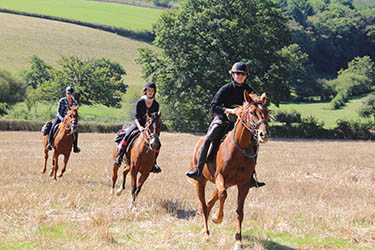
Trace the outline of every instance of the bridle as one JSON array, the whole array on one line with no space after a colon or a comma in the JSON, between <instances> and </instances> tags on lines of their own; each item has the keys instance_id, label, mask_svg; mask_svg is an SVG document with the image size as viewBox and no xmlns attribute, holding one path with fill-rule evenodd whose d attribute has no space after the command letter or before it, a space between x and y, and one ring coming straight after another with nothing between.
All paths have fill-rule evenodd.
<instances>
[{"instance_id":1,"label":"bridle","mask_svg":"<svg viewBox=\"0 0 375 250\"><path fill-rule=\"evenodd\" d=\"M64 125L65 130L69 131L71 132L67 134L70 135L74 134L74 130L77 126L77 121L78 119L74 117L68 120L68 124L67 126L65 122Z\"/></svg>"},{"instance_id":2,"label":"bridle","mask_svg":"<svg viewBox=\"0 0 375 250\"><path fill-rule=\"evenodd\" d=\"M243 154L249 158L256 158L257 156L259 146L258 139L258 129L261 124L265 124L268 125L268 123L267 118L263 118L263 117L267 117L266 112L263 108L262 103L260 102L251 102L246 105L244 110L245 118L245 122L242 117L243 116L238 116L238 118L234 126L234 129L232 139L233 144L240 150L244 153ZM252 134L252 138L251 143L250 143L248 148L241 148L235 141L235 134L237 126L239 122L240 121L243 126ZM250 111L250 107L252 106L255 105L257 109L261 112L262 116L262 118L255 122L253 118L255 116L257 116L255 111ZM254 152L250 152L250 148L254 148Z\"/></svg>"},{"instance_id":3,"label":"bridle","mask_svg":"<svg viewBox=\"0 0 375 250\"><path fill-rule=\"evenodd\" d=\"M148 151L156 151L156 149L153 149L151 143L152 139L156 138L158 137L156 129L156 123L155 121L160 118L158 117L151 117L149 122L142 132L143 137L145 144L147 147ZM152 132L151 130L152 127Z\"/></svg>"}]
</instances>

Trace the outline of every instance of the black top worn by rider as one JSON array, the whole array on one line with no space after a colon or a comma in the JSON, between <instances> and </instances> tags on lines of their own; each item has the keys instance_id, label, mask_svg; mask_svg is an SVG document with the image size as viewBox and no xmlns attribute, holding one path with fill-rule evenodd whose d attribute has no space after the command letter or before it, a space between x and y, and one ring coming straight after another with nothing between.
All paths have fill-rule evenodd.
<instances>
[{"instance_id":1,"label":"black top worn by rider","mask_svg":"<svg viewBox=\"0 0 375 250\"><path fill-rule=\"evenodd\" d=\"M215 114L221 121L229 121L227 117L224 113L225 108L232 108L236 105L242 105L244 101L244 97L243 94L245 89L250 93L255 92L250 86L245 83L241 85L237 84L232 80L231 82L226 84L220 88L214 97L211 103L211 112Z\"/></svg>"},{"instance_id":2,"label":"black top worn by rider","mask_svg":"<svg viewBox=\"0 0 375 250\"><path fill-rule=\"evenodd\" d=\"M146 113L150 113L148 114L154 113L159 111L159 104L155 99L153 102L150 108L147 107L146 104L145 98L141 98L136 102L134 114L134 118L138 120L140 124L140 125L144 127L146 122Z\"/></svg>"}]
</instances>

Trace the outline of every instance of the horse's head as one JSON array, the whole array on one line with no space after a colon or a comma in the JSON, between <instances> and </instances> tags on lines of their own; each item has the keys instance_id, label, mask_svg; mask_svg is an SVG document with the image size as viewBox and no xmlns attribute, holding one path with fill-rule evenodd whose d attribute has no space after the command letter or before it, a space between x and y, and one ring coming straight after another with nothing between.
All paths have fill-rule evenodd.
<instances>
[{"instance_id":1,"label":"horse's head","mask_svg":"<svg viewBox=\"0 0 375 250\"><path fill-rule=\"evenodd\" d=\"M146 119L145 132L148 139L146 139L151 150L156 150L160 148L161 144L159 139L161 124L160 119L161 121L161 113L159 112L154 112L156 113L146 114Z\"/></svg>"},{"instance_id":2,"label":"horse's head","mask_svg":"<svg viewBox=\"0 0 375 250\"><path fill-rule=\"evenodd\" d=\"M78 126L78 106L68 107L68 111L64 119L64 125L65 129L70 130L71 130L71 133L76 132L76 130Z\"/></svg>"},{"instance_id":3,"label":"horse's head","mask_svg":"<svg viewBox=\"0 0 375 250\"><path fill-rule=\"evenodd\" d=\"M250 130L253 134L254 139L256 139L257 143L265 143L269 140L270 134L268 127L269 113L265 105L266 103L266 93L263 93L260 98L255 94L249 94L245 89L244 94L244 99L245 101L243 105L238 111L237 115L242 122L248 130Z\"/></svg>"}]
</instances>

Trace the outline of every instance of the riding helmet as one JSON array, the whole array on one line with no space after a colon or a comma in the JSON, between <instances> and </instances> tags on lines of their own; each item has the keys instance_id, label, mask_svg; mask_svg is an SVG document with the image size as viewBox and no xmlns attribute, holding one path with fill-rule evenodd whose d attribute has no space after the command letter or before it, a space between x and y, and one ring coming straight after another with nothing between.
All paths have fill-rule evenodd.
<instances>
[{"instance_id":1,"label":"riding helmet","mask_svg":"<svg viewBox=\"0 0 375 250\"><path fill-rule=\"evenodd\" d=\"M74 88L70 86L69 85L66 89L66 94L73 94L74 92Z\"/></svg>"},{"instance_id":2,"label":"riding helmet","mask_svg":"<svg viewBox=\"0 0 375 250\"><path fill-rule=\"evenodd\" d=\"M155 91L156 93L156 84L153 82L147 82L144 88L153 88Z\"/></svg>"},{"instance_id":3,"label":"riding helmet","mask_svg":"<svg viewBox=\"0 0 375 250\"><path fill-rule=\"evenodd\" d=\"M231 74L235 72L240 72L248 74L248 69L247 65L243 62L236 62L232 67L230 71L228 72Z\"/></svg>"}]
</instances>

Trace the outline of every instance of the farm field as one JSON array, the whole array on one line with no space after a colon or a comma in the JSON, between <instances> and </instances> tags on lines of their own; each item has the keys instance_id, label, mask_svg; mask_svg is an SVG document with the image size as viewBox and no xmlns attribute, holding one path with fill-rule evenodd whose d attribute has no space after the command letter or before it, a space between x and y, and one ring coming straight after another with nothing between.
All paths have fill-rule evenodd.
<instances>
[{"instance_id":1,"label":"farm field","mask_svg":"<svg viewBox=\"0 0 375 250\"><path fill-rule=\"evenodd\" d=\"M31 1L25 0L0 0L0 8L21 11L30 13L54 16L98 24L104 24L131 30L151 30L152 25L160 17L161 10L153 8L146 8L135 6L107 2L76 0L35 0Z\"/></svg>"},{"instance_id":2,"label":"farm field","mask_svg":"<svg viewBox=\"0 0 375 250\"><path fill-rule=\"evenodd\" d=\"M359 110L363 104L362 102L367 98L371 94L356 97L352 97L345 106L339 109L335 110L330 110L330 102L312 103L281 103L279 108L273 105L269 108L275 112L277 112L281 110L286 111L290 111L295 110L302 115L302 117L312 116L316 118L320 122L324 121L324 127L331 129L337 126L336 121L340 119L343 120L362 122L370 121L373 119L368 119L360 117L358 113Z\"/></svg>"},{"instance_id":3,"label":"farm field","mask_svg":"<svg viewBox=\"0 0 375 250\"><path fill-rule=\"evenodd\" d=\"M198 201L192 184L183 173L188 170L192 149L198 139L198 135L161 132L162 148L158 162L163 171L157 175L150 175L136 201L137 210L133 211L130 207L130 180L122 197L113 197L109 194L111 183L111 154L114 134L80 134L79 144L82 150L81 154L72 154L64 177L55 182L46 174L40 174L43 162L42 135L38 132L0 132L0 249L7 249L233 249L235 228L234 215L236 190L232 187L228 191L228 197L224 211L224 220L221 225L209 224L211 235L208 241L204 240L200 231L201 220ZM246 200L243 227L243 242L246 249L375 249L375 195L373 189L375 182L375 143L363 141L344 141L286 140L272 139L267 144L261 145L258 158L257 173L260 180L268 183L265 187L251 190ZM214 185L208 185L211 191Z\"/></svg>"},{"instance_id":4,"label":"farm field","mask_svg":"<svg viewBox=\"0 0 375 250\"><path fill-rule=\"evenodd\" d=\"M125 77L125 83L131 87L136 86L139 93L144 84L144 80L141 77L141 67L134 60L138 55L137 48L152 46L146 43L118 36L111 33L98 30L70 24L42 19L2 13L0 13L0 43L2 46L0 49L0 69L5 69L15 74L30 67L28 61L31 56L35 55L41 58L47 63L55 67L61 56L77 56L83 59L104 57L120 63L124 67L127 74Z\"/></svg>"}]
</instances>

